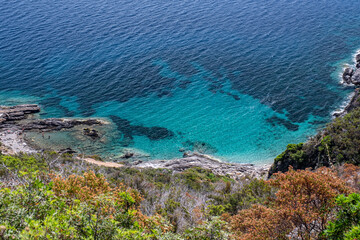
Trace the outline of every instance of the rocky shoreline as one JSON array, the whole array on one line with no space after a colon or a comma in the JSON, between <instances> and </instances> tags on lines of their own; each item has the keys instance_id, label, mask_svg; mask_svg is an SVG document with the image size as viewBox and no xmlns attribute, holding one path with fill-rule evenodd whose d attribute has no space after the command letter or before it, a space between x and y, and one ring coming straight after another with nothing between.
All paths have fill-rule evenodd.
<instances>
[{"instance_id":1,"label":"rocky shoreline","mask_svg":"<svg viewBox=\"0 0 360 240\"><path fill-rule=\"evenodd\" d=\"M336 112L332 115L335 117L342 117L354 109L360 107L360 102L357 100L360 99L360 89L357 87L360 87L360 54L355 55L355 62L356 62L354 67L349 67L345 68L343 73L342 76L343 83L350 86L355 86L355 90L352 95L349 102L347 104L343 110L339 112Z\"/></svg>"},{"instance_id":2,"label":"rocky shoreline","mask_svg":"<svg viewBox=\"0 0 360 240\"><path fill-rule=\"evenodd\" d=\"M5 154L16 154L21 152L28 153L35 153L42 150L37 150L28 145L24 138L27 131L38 131L42 132L59 131L63 129L70 129L79 125L85 126L83 134L93 138L99 137L96 130L89 129L88 126L105 124L104 120L94 119L66 119L60 118L38 119L30 118L31 114L39 113L41 110L39 106L35 104L27 104L8 107L0 106L0 138L1 146L0 150ZM254 177L263 178L267 176L269 165L242 164L222 162L210 156L194 152L185 152L182 158L169 160L135 161L126 164L127 167L140 168L162 168L171 170L175 172L181 172L189 168L195 167L199 167L210 170L215 174L220 175L227 175L235 179L243 179L247 177ZM90 163L110 167L122 167L123 165L111 162L100 162L90 158L83 158L75 157L76 159L85 160ZM64 149L61 153L68 152L75 153L72 149ZM136 159L136 155L132 155L128 158Z\"/></svg>"},{"instance_id":3,"label":"rocky shoreline","mask_svg":"<svg viewBox=\"0 0 360 240\"><path fill-rule=\"evenodd\" d=\"M39 106L35 104L25 104L27 105L5 106L0 106L0 131L1 151L6 154L14 154L22 152L27 153L34 153L38 150L32 147L23 139L27 131L38 131L42 132L57 131L64 129L69 129L79 125L89 126L96 125L101 125L105 123L103 120L95 119L70 119L60 118L38 119L29 118L32 114L41 112L41 110Z\"/></svg>"},{"instance_id":4,"label":"rocky shoreline","mask_svg":"<svg viewBox=\"0 0 360 240\"><path fill-rule=\"evenodd\" d=\"M270 165L241 164L239 163L229 163L223 162L208 155L192 152L188 152L184 154L183 158L174 159L170 160L166 160L140 161L132 163L131 166L139 168L152 168L159 169L157 168L167 169L171 170L175 172L181 172L187 169L194 167L200 167L204 169L211 170L214 174L221 175L227 175L236 180L243 179L249 177L263 178L267 176Z\"/></svg>"}]
</instances>

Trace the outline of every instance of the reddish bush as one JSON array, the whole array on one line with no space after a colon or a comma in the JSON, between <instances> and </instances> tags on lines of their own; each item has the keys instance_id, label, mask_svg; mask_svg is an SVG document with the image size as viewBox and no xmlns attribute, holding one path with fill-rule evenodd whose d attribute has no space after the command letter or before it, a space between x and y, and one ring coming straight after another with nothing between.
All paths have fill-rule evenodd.
<instances>
[{"instance_id":1,"label":"reddish bush","mask_svg":"<svg viewBox=\"0 0 360 240\"><path fill-rule=\"evenodd\" d=\"M321 168L314 172L307 170L295 171L291 169L286 173L280 173L276 174L274 179L269 180L267 184L278 189L275 199L270 199L268 206L263 206L255 205L249 209L241 211L230 220L233 231L238 239L287 239L293 237L300 239L316 239L319 233L323 231L326 227L327 222L332 219L335 205L335 197L340 194L345 194L349 193L353 190L346 185L345 181L339 178L333 171L328 168Z\"/></svg>"}]
</instances>

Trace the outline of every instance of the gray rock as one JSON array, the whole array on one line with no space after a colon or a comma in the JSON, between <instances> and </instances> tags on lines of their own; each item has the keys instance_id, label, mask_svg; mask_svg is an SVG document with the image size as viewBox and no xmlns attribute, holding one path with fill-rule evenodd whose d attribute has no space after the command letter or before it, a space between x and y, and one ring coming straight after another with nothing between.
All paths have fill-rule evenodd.
<instances>
[{"instance_id":1,"label":"gray rock","mask_svg":"<svg viewBox=\"0 0 360 240\"><path fill-rule=\"evenodd\" d=\"M343 73L342 77L344 82L348 84L352 83L351 82L351 78L354 72L355 71L351 68L346 68Z\"/></svg>"},{"instance_id":2,"label":"gray rock","mask_svg":"<svg viewBox=\"0 0 360 240\"><path fill-rule=\"evenodd\" d=\"M40 112L40 108L38 105L34 104L27 104L27 105L7 106L0 106L0 117L1 119L5 119L5 121L2 120L1 123L5 122L6 121L13 121L25 119L29 113L30 114Z\"/></svg>"},{"instance_id":3,"label":"gray rock","mask_svg":"<svg viewBox=\"0 0 360 240\"><path fill-rule=\"evenodd\" d=\"M355 58L357 63L359 63L360 61L360 54L357 54Z\"/></svg>"},{"instance_id":4,"label":"gray rock","mask_svg":"<svg viewBox=\"0 0 360 240\"><path fill-rule=\"evenodd\" d=\"M357 69L353 74L351 78L351 83L353 83L355 85L360 85L360 69Z\"/></svg>"},{"instance_id":5,"label":"gray rock","mask_svg":"<svg viewBox=\"0 0 360 240\"><path fill-rule=\"evenodd\" d=\"M0 128L5 129L13 128L25 130L44 130L48 131L53 130L60 130L64 128L71 128L78 125L88 125L86 126L95 125L100 125L103 123L99 120L95 119L57 119L59 118L41 119L30 120L18 121L21 120L26 119L29 114L40 112L40 107L35 104L25 104L27 105L7 106L0 106Z\"/></svg>"},{"instance_id":6,"label":"gray rock","mask_svg":"<svg viewBox=\"0 0 360 240\"><path fill-rule=\"evenodd\" d=\"M173 170L175 172L181 172L187 169L194 167L202 167L200 168L211 170L214 174L223 176L227 175L234 179L241 179L247 177L256 177L261 178L266 177L269 167L268 165L259 166L252 164L246 164L228 163L220 161L211 157L207 155L196 153L192 153L186 152L183 158L176 159L170 160L158 160L143 162L132 163L132 166L138 168L161 168Z\"/></svg>"},{"instance_id":7,"label":"gray rock","mask_svg":"<svg viewBox=\"0 0 360 240\"><path fill-rule=\"evenodd\" d=\"M339 112L333 114L333 116L338 117L342 117L353 110L360 107L360 93L359 91L360 89L355 89L354 94L352 97L350 101L344 109L343 111Z\"/></svg>"}]
</instances>

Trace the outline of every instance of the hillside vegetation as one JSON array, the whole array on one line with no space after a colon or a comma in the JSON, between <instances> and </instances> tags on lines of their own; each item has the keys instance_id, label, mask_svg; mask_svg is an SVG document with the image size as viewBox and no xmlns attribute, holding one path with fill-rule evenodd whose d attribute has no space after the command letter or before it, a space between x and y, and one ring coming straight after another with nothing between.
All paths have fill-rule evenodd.
<instances>
[{"instance_id":1,"label":"hillside vegetation","mask_svg":"<svg viewBox=\"0 0 360 240\"><path fill-rule=\"evenodd\" d=\"M321 168L314 172L307 170L291 170L286 173L275 174L271 180L245 179L236 181L226 176L217 176L207 170L199 168L189 169L181 173L174 173L168 170L97 167L74 159L71 155L48 152L34 155L0 156L0 239L230 239L331 239L350 239L354 236L359 236L358 211L354 210L360 203L358 180L360 169L352 164L334 168ZM347 222L339 221L345 214L347 218Z\"/></svg>"},{"instance_id":2,"label":"hillside vegetation","mask_svg":"<svg viewBox=\"0 0 360 240\"><path fill-rule=\"evenodd\" d=\"M283 172L288 170L290 166L294 167L296 169L303 169L310 168L315 169L324 166L331 166L346 163L360 165L360 107L343 116L335 119L325 127L326 128L308 141L304 143L296 144L289 144L286 150L276 158L270 170L270 175L279 171Z\"/></svg>"}]
</instances>

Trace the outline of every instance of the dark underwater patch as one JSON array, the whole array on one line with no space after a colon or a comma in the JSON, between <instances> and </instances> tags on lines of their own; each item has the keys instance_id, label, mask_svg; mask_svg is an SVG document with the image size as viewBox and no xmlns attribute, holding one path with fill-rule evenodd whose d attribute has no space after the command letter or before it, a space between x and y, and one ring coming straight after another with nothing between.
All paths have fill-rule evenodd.
<instances>
[{"instance_id":1,"label":"dark underwater patch","mask_svg":"<svg viewBox=\"0 0 360 240\"><path fill-rule=\"evenodd\" d=\"M270 118L267 118L266 121L270 123L273 126L278 125L282 125L288 129L288 130L293 131L297 131L299 127L299 125L295 124L294 125L291 121L277 117L278 116L274 116Z\"/></svg>"},{"instance_id":2,"label":"dark underwater patch","mask_svg":"<svg viewBox=\"0 0 360 240\"><path fill-rule=\"evenodd\" d=\"M63 117L71 117L75 116L75 112L71 111L67 108L63 106L60 104L61 98L59 97L52 97L44 100L40 101L40 105L44 106L45 108L48 107L54 107L60 109L63 113ZM46 117L46 113L40 115L44 116L45 115Z\"/></svg>"},{"instance_id":3,"label":"dark underwater patch","mask_svg":"<svg viewBox=\"0 0 360 240\"><path fill-rule=\"evenodd\" d=\"M189 140L186 141L182 143L182 144L186 150L195 151L201 153L213 154L217 152L218 151L216 148L209 144L205 142L201 141L195 141L193 142Z\"/></svg>"},{"instance_id":4,"label":"dark underwater patch","mask_svg":"<svg viewBox=\"0 0 360 240\"><path fill-rule=\"evenodd\" d=\"M149 138L151 140L158 140L175 137L174 133L166 128L156 126L154 127L147 127L136 125L132 125L130 121L119 117L118 116L110 115L110 119L117 125L117 129L123 134L124 140L124 141L128 143L133 140L133 136L145 136Z\"/></svg>"}]
</instances>

